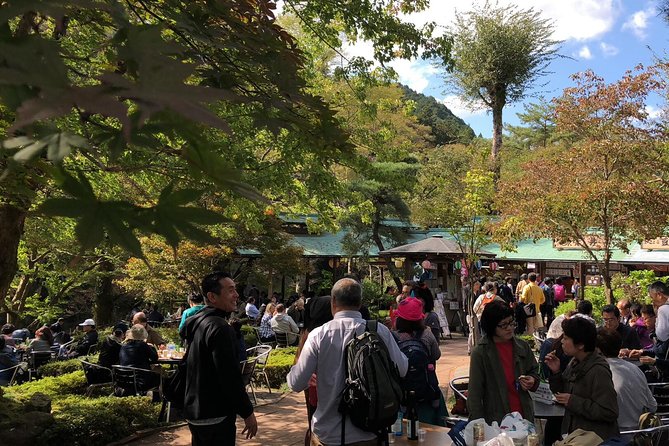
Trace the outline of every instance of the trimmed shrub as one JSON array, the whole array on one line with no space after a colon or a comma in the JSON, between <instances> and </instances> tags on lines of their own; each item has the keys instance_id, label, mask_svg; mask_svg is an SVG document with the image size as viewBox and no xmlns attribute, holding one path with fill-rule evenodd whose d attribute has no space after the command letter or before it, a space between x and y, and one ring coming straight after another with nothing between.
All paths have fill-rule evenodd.
<instances>
[{"instance_id":1,"label":"trimmed shrub","mask_svg":"<svg viewBox=\"0 0 669 446\"><path fill-rule=\"evenodd\" d=\"M242 325L241 328L242 335L244 336L244 340L247 347L253 346L257 345L258 340L257 339L256 333L252 326L248 325Z\"/></svg>"},{"instance_id":2,"label":"trimmed shrub","mask_svg":"<svg viewBox=\"0 0 669 446\"><path fill-rule=\"evenodd\" d=\"M153 329L159 333L164 340L168 343L172 342L176 345L181 345L181 340L179 334L178 327L159 327Z\"/></svg>"},{"instance_id":3,"label":"trimmed shrub","mask_svg":"<svg viewBox=\"0 0 669 446\"><path fill-rule=\"evenodd\" d=\"M281 385L286 383L286 377L295 361L296 347L289 347L287 348L274 349L270 354L265 370L268 376L270 385L273 388L279 388Z\"/></svg>"},{"instance_id":4,"label":"trimmed shrub","mask_svg":"<svg viewBox=\"0 0 669 446\"><path fill-rule=\"evenodd\" d=\"M57 361L52 361L45 364L39 367L39 373L44 377L53 377L62 375L70 373L77 371L82 370L81 361L78 359L69 359L71 360Z\"/></svg>"},{"instance_id":5,"label":"trimmed shrub","mask_svg":"<svg viewBox=\"0 0 669 446\"><path fill-rule=\"evenodd\" d=\"M39 445L65 444L75 446L101 446L128 436L140 429L152 428L159 425L158 419L160 404L153 404L147 397L127 397L123 398L113 397L91 398L71 396L54 402L54 414L55 422L53 426L46 430L40 438Z\"/></svg>"},{"instance_id":6,"label":"trimmed shrub","mask_svg":"<svg viewBox=\"0 0 669 446\"><path fill-rule=\"evenodd\" d=\"M32 395L39 392L45 394L54 400L54 406L58 400L73 395L84 395L87 388L87 382L82 369L77 371L59 376L49 377L15 386L5 387L5 397L24 403L28 401Z\"/></svg>"}]
</instances>

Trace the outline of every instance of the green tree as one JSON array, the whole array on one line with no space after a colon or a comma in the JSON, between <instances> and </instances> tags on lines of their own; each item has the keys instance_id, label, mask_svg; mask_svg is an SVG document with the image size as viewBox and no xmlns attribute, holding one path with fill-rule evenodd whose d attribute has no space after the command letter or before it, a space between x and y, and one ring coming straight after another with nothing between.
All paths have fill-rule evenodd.
<instances>
[{"instance_id":1,"label":"green tree","mask_svg":"<svg viewBox=\"0 0 669 446\"><path fill-rule=\"evenodd\" d=\"M441 227L454 239L458 246L469 272L468 277L462 277L463 284L468 281L470 290L476 277L473 266L480 258L481 248L491 242L490 221L489 217L494 197L494 182L492 172L479 169L481 154L468 146L449 146L449 150L437 149L422 168L418 180L418 184L412 202L412 214L414 221L428 227ZM468 314L473 314L472 306L474 302L469 298ZM478 340L477 324L474 328L474 340Z\"/></svg>"},{"instance_id":2,"label":"green tree","mask_svg":"<svg viewBox=\"0 0 669 446\"><path fill-rule=\"evenodd\" d=\"M607 301L612 302L610 263L613 249L626 250L630 242L658 237L665 231L669 209L668 177L669 171L668 137L663 124L648 117L646 106L649 96L662 92L667 87L656 67L626 73L621 80L609 84L591 71L573 76L577 86L567 88L556 102L556 123L558 132L570 135L574 142L563 148L556 146L537 151L532 159L525 163L520 171L501 182L496 202L503 217L496 235L508 240L524 237L551 237L559 243L573 243L599 266L603 279Z\"/></svg>"},{"instance_id":3,"label":"green tree","mask_svg":"<svg viewBox=\"0 0 669 446\"><path fill-rule=\"evenodd\" d=\"M509 142L524 147L529 150L540 148L545 148L556 141L557 137L556 126L554 120L554 106L541 97L538 103L523 104L524 111L517 114L522 125L516 126L507 124L506 127L509 133Z\"/></svg>"},{"instance_id":4,"label":"green tree","mask_svg":"<svg viewBox=\"0 0 669 446\"><path fill-rule=\"evenodd\" d=\"M442 62L447 71L447 78L452 84L456 92L465 100L473 104L482 102L493 114L493 136L491 158L495 162L502 146L503 109L506 105L520 100L527 94L527 90L545 73L549 64L557 55L559 42L552 39L553 25L532 8L524 10L514 6L501 6L486 2L483 6L466 13L457 13L454 24L448 36L452 41L452 46Z\"/></svg>"}]
</instances>

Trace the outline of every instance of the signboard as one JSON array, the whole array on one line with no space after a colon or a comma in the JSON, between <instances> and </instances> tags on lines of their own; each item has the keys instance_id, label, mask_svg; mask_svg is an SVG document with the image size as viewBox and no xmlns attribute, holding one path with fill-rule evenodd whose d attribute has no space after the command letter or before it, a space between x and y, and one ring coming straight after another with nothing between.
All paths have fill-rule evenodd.
<instances>
[{"instance_id":1,"label":"signboard","mask_svg":"<svg viewBox=\"0 0 669 446\"><path fill-rule=\"evenodd\" d=\"M594 234L590 234L585 236L585 241L588 247L595 250L600 250L604 249L605 245L603 236ZM553 247L558 250L567 249L575 249L582 250L583 248L578 242L574 241L559 242L555 240L553 242Z\"/></svg>"},{"instance_id":2,"label":"signboard","mask_svg":"<svg viewBox=\"0 0 669 446\"><path fill-rule=\"evenodd\" d=\"M659 237L654 239L643 241L641 244L641 248L647 250L669 250L669 237Z\"/></svg>"},{"instance_id":3,"label":"signboard","mask_svg":"<svg viewBox=\"0 0 669 446\"><path fill-rule=\"evenodd\" d=\"M571 269L546 268L544 272L544 276L559 277L564 276L571 277L572 273Z\"/></svg>"},{"instance_id":4,"label":"signboard","mask_svg":"<svg viewBox=\"0 0 669 446\"><path fill-rule=\"evenodd\" d=\"M576 267L576 263L574 262L546 262L546 268L570 269L574 269Z\"/></svg>"},{"instance_id":5,"label":"signboard","mask_svg":"<svg viewBox=\"0 0 669 446\"><path fill-rule=\"evenodd\" d=\"M459 310L459 302L457 301L449 301L449 309L452 310Z\"/></svg>"},{"instance_id":6,"label":"signboard","mask_svg":"<svg viewBox=\"0 0 669 446\"><path fill-rule=\"evenodd\" d=\"M586 285L591 286L600 286L602 283L601 276L597 275L586 275Z\"/></svg>"}]
</instances>

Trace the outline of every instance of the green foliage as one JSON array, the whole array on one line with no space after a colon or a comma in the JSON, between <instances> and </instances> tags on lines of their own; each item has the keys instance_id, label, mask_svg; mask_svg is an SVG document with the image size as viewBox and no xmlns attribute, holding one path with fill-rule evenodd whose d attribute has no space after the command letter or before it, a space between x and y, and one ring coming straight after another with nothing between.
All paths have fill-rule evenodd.
<instances>
[{"instance_id":1,"label":"green foliage","mask_svg":"<svg viewBox=\"0 0 669 446\"><path fill-rule=\"evenodd\" d=\"M82 369L62 375L50 377L46 377L39 380L29 382L16 386L7 387L5 390L5 397L21 402L25 402L29 400L32 395L39 392L51 397L55 402L70 395L75 394L83 395L87 387L87 383Z\"/></svg>"},{"instance_id":2,"label":"green foliage","mask_svg":"<svg viewBox=\"0 0 669 446\"><path fill-rule=\"evenodd\" d=\"M93 398L74 396L70 396L53 402L55 424L44 433L40 439L40 444L66 444L74 446L102 446L124 438L141 429L146 429L158 426L159 404L153 404L147 397L109 397Z\"/></svg>"},{"instance_id":3,"label":"green foliage","mask_svg":"<svg viewBox=\"0 0 669 446\"><path fill-rule=\"evenodd\" d=\"M381 311L389 306L394 300L392 296L384 294L384 289L383 285L372 279L365 278L362 282L362 303L367 306L370 311L373 311L380 315Z\"/></svg>"},{"instance_id":4,"label":"green foliage","mask_svg":"<svg viewBox=\"0 0 669 446\"><path fill-rule=\"evenodd\" d=\"M585 300L589 300L593 306L593 312L592 316L598 324L601 322L601 309L608 304L604 287L598 286L586 286L584 289L584 296Z\"/></svg>"},{"instance_id":5,"label":"green foliage","mask_svg":"<svg viewBox=\"0 0 669 446\"><path fill-rule=\"evenodd\" d=\"M274 349L270 354L269 359L265 368L269 379L270 387L274 388L278 388L286 382L286 377L295 361L296 347L289 347L287 348Z\"/></svg>"},{"instance_id":6,"label":"green foliage","mask_svg":"<svg viewBox=\"0 0 669 446\"><path fill-rule=\"evenodd\" d=\"M178 327L159 327L153 329L158 332L164 340L168 343L173 343L176 345L180 345L181 341L179 333Z\"/></svg>"},{"instance_id":7,"label":"green foliage","mask_svg":"<svg viewBox=\"0 0 669 446\"><path fill-rule=\"evenodd\" d=\"M648 294L648 288L653 282L660 281L669 282L669 277L657 277L653 270L635 270L626 275L620 274L615 274L612 278L612 285L615 295L628 299L632 302L645 303L651 303Z\"/></svg>"},{"instance_id":8,"label":"green foliage","mask_svg":"<svg viewBox=\"0 0 669 446\"><path fill-rule=\"evenodd\" d=\"M245 345L248 347L252 346L257 345L258 341L255 331L252 326L248 325L242 325L241 328L242 334L244 337Z\"/></svg>"},{"instance_id":9,"label":"green foliage","mask_svg":"<svg viewBox=\"0 0 669 446\"><path fill-rule=\"evenodd\" d=\"M415 104L412 114L417 117L419 123L429 127L434 138L434 143L438 145L444 145L457 143L466 144L470 142L475 136L474 132L469 125L465 123L462 119L456 116L443 104L437 101L435 98L418 93L406 86L402 86L405 98L411 101Z\"/></svg>"},{"instance_id":10,"label":"green foliage","mask_svg":"<svg viewBox=\"0 0 669 446\"><path fill-rule=\"evenodd\" d=\"M82 370L81 361L78 359L69 359L71 360L57 361L51 361L39 367L39 372L42 377L56 377L78 371Z\"/></svg>"},{"instance_id":11,"label":"green foliage","mask_svg":"<svg viewBox=\"0 0 669 446\"><path fill-rule=\"evenodd\" d=\"M555 315L556 317L567 313L576 309L576 301L574 300L569 300L562 303L555 309Z\"/></svg>"}]
</instances>

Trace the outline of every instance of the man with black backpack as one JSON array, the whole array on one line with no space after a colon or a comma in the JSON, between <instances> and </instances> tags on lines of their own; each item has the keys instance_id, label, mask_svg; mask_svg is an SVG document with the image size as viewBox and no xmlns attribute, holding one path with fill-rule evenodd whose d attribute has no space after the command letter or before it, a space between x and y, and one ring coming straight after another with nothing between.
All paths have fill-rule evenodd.
<instances>
[{"instance_id":1,"label":"man with black backpack","mask_svg":"<svg viewBox=\"0 0 669 446\"><path fill-rule=\"evenodd\" d=\"M333 287L331 305L333 320L313 330L309 335L300 354L297 364L292 367L287 379L289 387L294 391L302 391L307 388L312 375L317 374L318 405L312 419L312 433L311 442L313 446L336 445L376 446L378 433L394 422L401 399L400 377L406 374L408 366L407 358L400 350L388 329L375 321L364 321L360 312L362 293L361 285L353 279L347 278L338 281Z\"/></svg>"}]
</instances>

